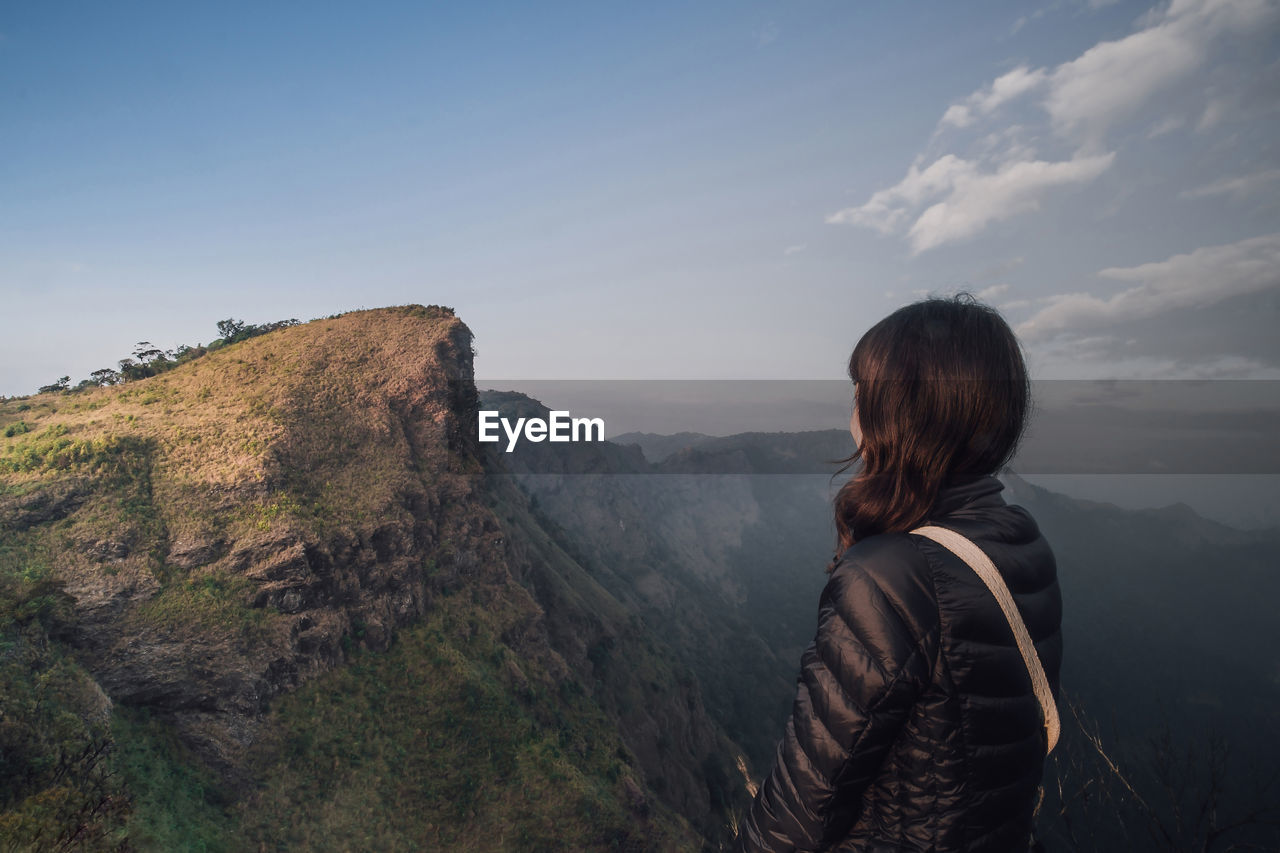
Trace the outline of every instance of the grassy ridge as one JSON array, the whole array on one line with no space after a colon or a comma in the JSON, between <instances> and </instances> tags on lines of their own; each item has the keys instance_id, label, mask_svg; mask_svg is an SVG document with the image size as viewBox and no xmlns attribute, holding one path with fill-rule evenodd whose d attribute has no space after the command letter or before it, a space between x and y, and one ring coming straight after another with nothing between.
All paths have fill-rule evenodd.
<instances>
[{"instance_id":1,"label":"grassy ridge","mask_svg":"<svg viewBox=\"0 0 1280 853\"><path fill-rule=\"evenodd\" d=\"M0 778L0 850L132 848L145 850L336 849L698 849L702 840L656 799L610 717L531 627L541 611L503 564L497 521L480 502L477 462L455 443L470 373L469 333L452 314L413 306L352 314L281 330L223 347L157 375L122 385L0 401ZM132 666L145 665L148 642L168 643L165 678L173 678L173 649L184 644L253 667L295 653L290 636L308 619L276 608L261 577L242 572L302 543L329 553L340 600L308 604L317 622L343 632L335 654L348 665L326 671L311 661L301 688L273 699L233 780L210 771L171 726L173 709L113 706L87 670L128 652ZM387 585L429 600L426 617L399 632L388 631ZM218 666L192 659L193 678L217 679ZM379 651L362 647L377 617Z\"/></svg>"}]
</instances>

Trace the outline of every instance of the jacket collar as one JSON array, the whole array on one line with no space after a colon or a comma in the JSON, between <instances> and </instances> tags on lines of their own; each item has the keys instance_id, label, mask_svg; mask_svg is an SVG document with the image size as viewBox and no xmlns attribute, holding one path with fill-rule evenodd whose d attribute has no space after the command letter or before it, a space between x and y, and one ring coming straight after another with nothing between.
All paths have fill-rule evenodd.
<instances>
[{"instance_id":1,"label":"jacket collar","mask_svg":"<svg viewBox=\"0 0 1280 853\"><path fill-rule=\"evenodd\" d=\"M930 518L939 518L964 510L980 507L1003 506L1005 502L999 493L1004 489L1004 484L993 475L961 475L944 482L929 513Z\"/></svg>"}]
</instances>

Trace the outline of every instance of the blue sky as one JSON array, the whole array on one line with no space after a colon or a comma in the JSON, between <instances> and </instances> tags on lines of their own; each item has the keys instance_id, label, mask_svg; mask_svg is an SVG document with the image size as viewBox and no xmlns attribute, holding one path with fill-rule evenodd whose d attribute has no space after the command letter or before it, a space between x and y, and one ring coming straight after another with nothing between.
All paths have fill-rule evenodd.
<instances>
[{"instance_id":1,"label":"blue sky","mask_svg":"<svg viewBox=\"0 0 1280 853\"><path fill-rule=\"evenodd\" d=\"M261 322L409 302L451 304L477 335L477 375L492 378L839 378L856 337L883 315L923 294L968 287L1001 308L1025 339L1037 377L1280 377L1280 5L1262 0L1179 0L1169 3L860 3L811 2L504 4L333 4L9 3L0 8L0 291L4 308L0 394L24 394L67 373L76 381L126 356L140 339L165 347L210 340L223 317Z\"/></svg>"}]
</instances>

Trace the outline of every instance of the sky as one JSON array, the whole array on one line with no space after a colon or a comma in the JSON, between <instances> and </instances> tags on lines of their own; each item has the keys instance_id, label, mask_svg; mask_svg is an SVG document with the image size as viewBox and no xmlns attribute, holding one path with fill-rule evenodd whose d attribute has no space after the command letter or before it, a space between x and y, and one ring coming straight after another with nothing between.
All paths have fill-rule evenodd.
<instances>
[{"instance_id":1,"label":"sky","mask_svg":"<svg viewBox=\"0 0 1280 853\"><path fill-rule=\"evenodd\" d=\"M513 378L839 378L856 337L893 309L928 294L968 289L1000 308L1024 339L1037 378L1280 377L1280 115L1280 5L1273 1L876 3L814 2L362 4L5 3L0 9L0 295L4 313L0 394L21 395L66 374L76 381L127 356L142 339L164 348L209 341L222 318L261 322L408 303L452 305L476 335L478 376Z\"/></svg>"}]
</instances>

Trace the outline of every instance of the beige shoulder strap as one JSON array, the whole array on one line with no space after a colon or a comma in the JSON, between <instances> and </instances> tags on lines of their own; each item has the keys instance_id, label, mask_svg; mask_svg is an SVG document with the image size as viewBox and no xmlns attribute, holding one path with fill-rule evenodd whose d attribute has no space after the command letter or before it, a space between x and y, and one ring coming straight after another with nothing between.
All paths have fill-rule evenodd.
<instances>
[{"instance_id":1,"label":"beige shoulder strap","mask_svg":"<svg viewBox=\"0 0 1280 853\"><path fill-rule=\"evenodd\" d=\"M936 526L922 526L909 532L927 537L952 551L969 565L994 595L1011 627L1020 652L1031 677L1034 692L1043 710L1048 752L1052 752L1060 734L1060 721L1055 701L1039 658L1024 622L1006 585L989 557L969 539L954 531Z\"/></svg>"}]
</instances>

